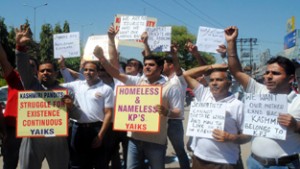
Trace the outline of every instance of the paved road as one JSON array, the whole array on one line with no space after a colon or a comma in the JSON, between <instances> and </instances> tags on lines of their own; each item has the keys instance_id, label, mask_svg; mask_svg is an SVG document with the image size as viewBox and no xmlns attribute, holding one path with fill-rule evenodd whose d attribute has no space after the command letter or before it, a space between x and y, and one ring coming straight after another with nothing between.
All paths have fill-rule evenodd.
<instances>
[{"instance_id":1,"label":"paved road","mask_svg":"<svg viewBox=\"0 0 300 169\"><path fill-rule=\"evenodd\" d=\"M178 162L174 154L176 154L175 153L172 147L170 142L168 142L168 146L166 159L166 163L165 165L166 169L180 169L179 166ZM250 153L250 143L246 144L241 146L242 152L242 159L245 167L245 164L246 160ZM187 126L187 122L189 111L189 107L185 107L185 115L186 121L185 119L184 124L185 128ZM43 164L43 165L42 169L49 169L48 165L47 164L46 159ZM0 157L0 169L3 165L2 160L2 157ZM188 137L185 136L185 143L187 142L188 138ZM193 154L189 153L191 157L191 155ZM19 169L19 167L17 168Z\"/></svg>"}]
</instances>

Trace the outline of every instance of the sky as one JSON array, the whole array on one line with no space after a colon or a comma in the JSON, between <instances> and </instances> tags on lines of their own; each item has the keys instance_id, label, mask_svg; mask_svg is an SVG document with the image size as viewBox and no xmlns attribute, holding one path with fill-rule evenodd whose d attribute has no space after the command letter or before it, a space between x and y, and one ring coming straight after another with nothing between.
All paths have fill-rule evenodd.
<instances>
[{"instance_id":1,"label":"sky","mask_svg":"<svg viewBox=\"0 0 300 169\"><path fill-rule=\"evenodd\" d=\"M257 44L255 47L254 54L270 49L272 56L283 50L283 46L284 36L287 34L286 27L287 20L295 15L296 23L296 29L300 21L300 0L50 0L46 1L42 0L1 0L0 11L0 17L5 18L5 22L7 26L17 27L28 19L32 27L34 27L34 10L36 13L36 32L39 33L41 29L41 25L48 23L53 26L58 23L62 26L65 20L70 23L71 32L80 32L83 43L91 35L104 35L113 21L116 14L120 14L145 16L157 18L157 26L170 26L175 25L187 27L189 32L196 36L200 25L201 26L223 29L232 25L239 27L239 38L257 38ZM120 49L121 55L127 58L135 57L136 58L141 58L140 54L141 49L122 47ZM40 6L46 3L48 6ZM33 7L37 7L35 11Z\"/></svg>"}]
</instances>

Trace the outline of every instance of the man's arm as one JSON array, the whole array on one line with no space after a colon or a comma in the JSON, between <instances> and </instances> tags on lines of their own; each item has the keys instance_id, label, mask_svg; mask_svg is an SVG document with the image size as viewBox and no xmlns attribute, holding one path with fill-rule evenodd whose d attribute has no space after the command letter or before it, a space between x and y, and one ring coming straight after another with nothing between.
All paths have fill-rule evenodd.
<instances>
[{"instance_id":1,"label":"man's arm","mask_svg":"<svg viewBox=\"0 0 300 169\"><path fill-rule=\"evenodd\" d=\"M214 130L213 131L213 135L212 135L215 140L219 142L232 142L236 144L242 144L246 143L250 141L252 137L248 135L240 134L232 134L222 130L216 129Z\"/></svg>"},{"instance_id":2,"label":"man's arm","mask_svg":"<svg viewBox=\"0 0 300 169\"><path fill-rule=\"evenodd\" d=\"M207 65L194 68L188 70L184 72L183 71L184 78L185 78L188 85L191 89L195 89L199 84L199 82L195 79L204 75L210 74L209 73L214 69L224 69L226 70L228 68L226 64L215 64L213 65Z\"/></svg>"},{"instance_id":3,"label":"man's arm","mask_svg":"<svg viewBox=\"0 0 300 169\"><path fill-rule=\"evenodd\" d=\"M199 52L196 45L195 45L190 41L188 41L185 46L186 48L192 55L197 61L200 66L205 65L207 65L206 61L205 61Z\"/></svg>"},{"instance_id":4,"label":"man's arm","mask_svg":"<svg viewBox=\"0 0 300 169\"><path fill-rule=\"evenodd\" d=\"M106 132L108 129L111 123L112 112L112 108L106 108L105 107L104 112L105 113L103 123L99 132L98 133L98 134L94 140L92 146L93 148L97 148L97 147L101 146L104 137Z\"/></svg>"},{"instance_id":5,"label":"man's arm","mask_svg":"<svg viewBox=\"0 0 300 169\"><path fill-rule=\"evenodd\" d=\"M177 76L181 76L183 73L182 69L181 68L179 63L178 52L178 46L174 44L172 44L171 47L171 52L174 68Z\"/></svg>"},{"instance_id":6,"label":"man's arm","mask_svg":"<svg viewBox=\"0 0 300 169\"><path fill-rule=\"evenodd\" d=\"M6 77L12 72L13 68L9 62L7 58L7 55L3 48L1 44L0 45L0 63L2 70L4 74L4 77Z\"/></svg>"},{"instance_id":7,"label":"man's arm","mask_svg":"<svg viewBox=\"0 0 300 169\"><path fill-rule=\"evenodd\" d=\"M16 29L16 58L18 71L22 80L23 84L25 89L30 89L31 85L38 81L35 77L34 72L31 67L29 61L29 56L25 53L26 51L26 44L32 42L32 40L29 31L29 27L26 27L22 25L20 28L20 30Z\"/></svg>"},{"instance_id":8,"label":"man's arm","mask_svg":"<svg viewBox=\"0 0 300 169\"><path fill-rule=\"evenodd\" d=\"M147 32L143 32L142 36L141 34L141 39L144 45L144 49L142 53L143 56L146 57L151 55L151 51L148 43L148 33Z\"/></svg>"},{"instance_id":9,"label":"man's arm","mask_svg":"<svg viewBox=\"0 0 300 169\"><path fill-rule=\"evenodd\" d=\"M115 68L119 69L120 65L119 64L119 56L116 48L115 41L115 37L117 33L116 29L115 31L113 24L109 29L107 35L108 33L108 38L109 54L109 61Z\"/></svg>"},{"instance_id":10,"label":"man's arm","mask_svg":"<svg viewBox=\"0 0 300 169\"><path fill-rule=\"evenodd\" d=\"M238 34L238 28L234 26L229 26L231 27L226 28L224 32L225 32L225 37L227 42L228 48L227 46L228 62L229 69L231 73L238 82L242 85L244 89L246 89L251 77L242 71L242 67L237 55L236 38L237 40Z\"/></svg>"},{"instance_id":11,"label":"man's arm","mask_svg":"<svg viewBox=\"0 0 300 169\"><path fill-rule=\"evenodd\" d=\"M102 48L100 46L96 46L94 50L94 54L99 60L99 61L106 71L107 72L114 78L115 78L124 83L126 83L127 79L127 75L125 74L120 73L119 69L116 68L109 63L105 57L104 57Z\"/></svg>"}]
</instances>

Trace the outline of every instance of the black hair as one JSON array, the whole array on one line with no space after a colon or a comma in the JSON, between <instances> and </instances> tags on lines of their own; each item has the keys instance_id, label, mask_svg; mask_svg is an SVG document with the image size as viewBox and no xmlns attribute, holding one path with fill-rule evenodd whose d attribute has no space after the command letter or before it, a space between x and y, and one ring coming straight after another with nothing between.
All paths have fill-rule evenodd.
<instances>
[{"instance_id":1,"label":"black hair","mask_svg":"<svg viewBox=\"0 0 300 169\"><path fill-rule=\"evenodd\" d=\"M151 56L144 57L144 62L147 60L154 60L156 64L160 67L163 67L164 63L164 58L160 56L153 55L149 55Z\"/></svg>"},{"instance_id":2,"label":"black hair","mask_svg":"<svg viewBox=\"0 0 300 169\"><path fill-rule=\"evenodd\" d=\"M53 66L53 70L56 71L58 70L57 67L56 63L50 60L45 60L41 62L37 65L37 67L39 71L39 66L43 65L44 64L51 64Z\"/></svg>"},{"instance_id":3,"label":"black hair","mask_svg":"<svg viewBox=\"0 0 300 169\"><path fill-rule=\"evenodd\" d=\"M164 57L164 59L167 63L172 64L173 64L173 61L172 56L168 56Z\"/></svg>"},{"instance_id":4,"label":"black hair","mask_svg":"<svg viewBox=\"0 0 300 169\"><path fill-rule=\"evenodd\" d=\"M282 67L285 71L285 72L288 76L290 75L294 75L295 73L295 67L292 61L285 57L281 56L277 56L277 57L272 58L267 61L268 66L269 65L275 63L276 63Z\"/></svg>"},{"instance_id":5,"label":"black hair","mask_svg":"<svg viewBox=\"0 0 300 169\"><path fill-rule=\"evenodd\" d=\"M99 71L103 70L103 67L100 68L100 66L99 62L95 61L85 61L83 65L84 68L86 64L90 63L95 65L96 66L96 70ZM102 69L101 70L101 68L102 68Z\"/></svg>"}]
</instances>

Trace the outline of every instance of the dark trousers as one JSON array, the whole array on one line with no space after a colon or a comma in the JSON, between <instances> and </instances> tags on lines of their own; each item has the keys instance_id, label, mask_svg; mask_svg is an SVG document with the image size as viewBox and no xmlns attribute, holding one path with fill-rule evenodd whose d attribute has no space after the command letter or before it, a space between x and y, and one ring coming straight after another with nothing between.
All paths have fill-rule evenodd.
<instances>
[{"instance_id":1,"label":"dark trousers","mask_svg":"<svg viewBox=\"0 0 300 169\"><path fill-rule=\"evenodd\" d=\"M6 135L7 133L5 140L3 140L2 150L3 158L3 169L16 169L18 164L19 158L19 151L22 139L20 138L16 138L16 127L6 126Z\"/></svg>"},{"instance_id":2,"label":"dark trousers","mask_svg":"<svg viewBox=\"0 0 300 169\"><path fill-rule=\"evenodd\" d=\"M231 164L226 164L216 163L208 161L203 160L195 156L193 156L193 162L192 169L238 169L237 165Z\"/></svg>"},{"instance_id":3,"label":"dark trousers","mask_svg":"<svg viewBox=\"0 0 300 169\"><path fill-rule=\"evenodd\" d=\"M91 148L93 140L97 137L98 133L102 127L102 123L96 126L81 126L74 123L72 124L71 147L71 158L70 165L71 169L108 169L109 165L109 160L111 156L111 150L109 150L110 139L111 137L112 127L110 126L108 130L107 130L102 142L101 146L97 148Z\"/></svg>"},{"instance_id":4,"label":"dark trousers","mask_svg":"<svg viewBox=\"0 0 300 169\"><path fill-rule=\"evenodd\" d=\"M128 141L127 132L121 131L112 131L112 151L113 153L111 159L111 169L120 169L122 168L122 164L121 162L119 150L120 150L120 142L122 146L123 164L123 168L126 168L127 163L127 159Z\"/></svg>"}]
</instances>

